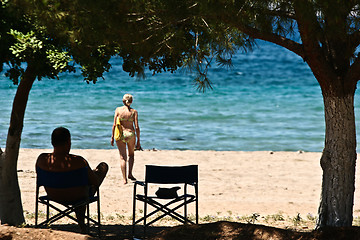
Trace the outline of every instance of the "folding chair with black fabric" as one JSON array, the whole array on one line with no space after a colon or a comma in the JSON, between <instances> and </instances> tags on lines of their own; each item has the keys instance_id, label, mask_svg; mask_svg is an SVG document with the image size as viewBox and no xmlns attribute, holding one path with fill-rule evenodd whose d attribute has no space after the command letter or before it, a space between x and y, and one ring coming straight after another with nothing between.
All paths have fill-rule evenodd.
<instances>
[{"instance_id":1,"label":"folding chair with black fabric","mask_svg":"<svg viewBox=\"0 0 360 240\"><path fill-rule=\"evenodd\" d=\"M178 166L162 166L146 165L145 174L145 182L136 181L134 185L133 202L133 226L132 231L134 236L135 232L135 225L143 221L144 231L144 237L146 234L146 227L166 216L169 216L179 221L184 224L190 223L193 224L198 224L198 165ZM148 196L149 188L164 184L171 184L179 186L171 189L159 189L156 194L158 196ZM195 201L195 223L188 218L187 213L187 205ZM143 210L144 216L137 220L136 219L136 202L139 201L144 203ZM160 211L162 214L156 217L147 223L147 219ZM137 186L143 186L144 194L137 194ZM183 189L183 194L178 197L176 190L180 188L180 185ZM147 213L147 204L154 208L153 212ZM183 208L183 215L179 214L176 210ZM190 189L192 194L188 194L188 185L195 188Z\"/></svg>"},{"instance_id":2,"label":"folding chair with black fabric","mask_svg":"<svg viewBox=\"0 0 360 240\"><path fill-rule=\"evenodd\" d=\"M65 189L77 187L89 187L89 182L87 168L82 168L66 172L54 172L46 171L38 167L37 168L36 194L35 217L35 227L46 226L64 217L68 217L78 223L77 218L71 215L75 210L75 208L85 206L86 208L85 220L87 220L88 232L90 228L90 222L98 227L98 234L100 235L101 226L100 219L100 202L99 189L96 189L95 195L89 194L88 198L78 201L71 201L69 202L59 201L52 199L47 195L39 196L40 187L45 187L61 189ZM39 203L46 205L46 220L38 224ZM96 202L97 204L97 220L90 218L90 204ZM50 217L50 208L55 210L57 213Z\"/></svg>"}]
</instances>

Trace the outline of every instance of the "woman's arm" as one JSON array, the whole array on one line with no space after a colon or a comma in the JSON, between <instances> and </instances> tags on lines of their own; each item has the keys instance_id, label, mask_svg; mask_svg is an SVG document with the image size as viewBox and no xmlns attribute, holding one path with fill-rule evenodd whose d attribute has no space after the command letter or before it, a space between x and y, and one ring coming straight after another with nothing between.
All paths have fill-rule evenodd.
<instances>
[{"instance_id":1,"label":"woman's arm","mask_svg":"<svg viewBox=\"0 0 360 240\"><path fill-rule=\"evenodd\" d=\"M141 149L140 138L140 129L138 121L138 113L135 109L135 113L134 120L135 128L137 140L135 149L139 150Z\"/></svg>"},{"instance_id":2,"label":"woman's arm","mask_svg":"<svg viewBox=\"0 0 360 240\"><path fill-rule=\"evenodd\" d=\"M111 144L113 147L114 145L114 135L116 124L116 120L118 113L117 109L116 108L114 116L114 120L112 128Z\"/></svg>"}]
</instances>

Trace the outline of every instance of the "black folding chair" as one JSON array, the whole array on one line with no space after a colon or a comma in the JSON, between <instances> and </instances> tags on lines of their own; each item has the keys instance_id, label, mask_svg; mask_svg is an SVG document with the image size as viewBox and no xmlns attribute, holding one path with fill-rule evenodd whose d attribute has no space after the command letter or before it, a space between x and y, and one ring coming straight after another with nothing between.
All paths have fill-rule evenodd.
<instances>
[{"instance_id":1,"label":"black folding chair","mask_svg":"<svg viewBox=\"0 0 360 240\"><path fill-rule=\"evenodd\" d=\"M40 187L46 187L63 189L75 187L89 187L88 172L87 168L82 168L67 172L54 172L46 171L38 167L36 169L37 174L36 191L35 218L35 227L46 226L64 217L67 217L78 223L77 219L71 215L77 207L86 206L85 220L86 218L89 231L90 222L98 227L98 234L100 235L101 226L100 219L100 200L99 189L97 189L95 195L90 194L87 198L79 201L69 202L58 201L47 196L39 196L39 191ZM38 224L38 219L39 203L46 205L46 220ZM90 218L90 209L89 205L94 202L97 202L97 220ZM50 217L50 207L58 213Z\"/></svg>"},{"instance_id":2,"label":"black folding chair","mask_svg":"<svg viewBox=\"0 0 360 240\"><path fill-rule=\"evenodd\" d=\"M145 182L136 181L134 185L133 202L133 225L132 232L134 237L135 231L135 225L143 221L144 231L144 237L146 234L146 227L166 216L169 216L179 221L184 224L190 223L193 224L198 224L198 165L180 166L162 166L146 165L145 176ZM183 194L179 196L174 196L171 198L159 196L148 196L148 189L150 184L176 184L183 188ZM188 218L187 213L187 205L195 201L195 223ZM144 203L143 210L144 216L137 220L136 219L136 201L140 201ZM137 186L143 186L144 194L137 194ZM162 213L149 222L147 222L147 219L157 213ZM152 206L155 210L147 214L147 205ZM194 186L193 194L188 194L188 186ZM183 215L179 214L176 210L183 208Z\"/></svg>"}]
</instances>

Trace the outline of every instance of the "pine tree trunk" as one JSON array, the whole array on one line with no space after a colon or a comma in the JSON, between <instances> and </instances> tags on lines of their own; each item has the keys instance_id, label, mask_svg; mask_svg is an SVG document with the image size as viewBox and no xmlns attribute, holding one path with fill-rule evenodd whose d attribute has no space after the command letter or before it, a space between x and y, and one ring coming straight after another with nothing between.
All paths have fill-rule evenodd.
<instances>
[{"instance_id":1,"label":"pine tree trunk","mask_svg":"<svg viewBox=\"0 0 360 240\"><path fill-rule=\"evenodd\" d=\"M19 225L25 222L23 211L20 191L17 173L17 163L23 126L24 116L29 94L36 76L29 64L21 80L16 93L13 104L5 151L1 156L0 161L0 216L1 224Z\"/></svg>"},{"instance_id":2,"label":"pine tree trunk","mask_svg":"<svg viewBox=\"0 0 360 240\"><path fill-rule=\"evenodd\" d=\"M354 92L347 94L333 94L329 95L323 94L324 98L325 116L326 127L325 146L320 162L323 172L321 200L318 212L319 216L317 227L319 228L327 226L337 227L346 226L351 226L353 218L353 208L355 185L356 144L355 116L354 113Z\"/></svg>"}]
</instances>

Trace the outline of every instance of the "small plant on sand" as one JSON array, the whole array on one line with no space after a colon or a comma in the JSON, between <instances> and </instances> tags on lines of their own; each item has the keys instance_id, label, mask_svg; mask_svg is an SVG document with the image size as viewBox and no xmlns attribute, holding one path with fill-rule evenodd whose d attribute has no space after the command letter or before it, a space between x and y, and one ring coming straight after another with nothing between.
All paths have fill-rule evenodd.
<instances>
[{"instance_id":1,"label":"small plant on sand","mask_svg":"<svg viewBox=\"0 0 360 240\"><path fill-rule=\"evenodd\" d=\"M254 224L257 220L258 222L258 217L261 215L257 213L253 213L252 215L238 216L236 216L235 220L239 222L245 222L249 224Z\"/></svg>"},{"instance_id":2,"label":"small plant on sand","mask_svg":"<svg viewBox=\"0 0 360 240\"><path fill-rule=\"evenodd\" d=\"M25 210L24 213L26 219L34 219L35 217L35 213L33 212L31 213Z\"/></svg>"},{"instance_id":3,"label":"small plant on sand","mask_svg":"<svg viewBox=\"0 0 360 240\"><path fill-rule=\"evenodd\" d=\"M302 221L302 219L299 212L293 219L292 217L292 221L295 227L297 227Z\"/></svg>"},{"instance_id":4,"label":"small plant on sand","mask_svg":"<svg viewBox=\"0 0 360 240\"><path fill-rule=\"evenodd\" d=\"M193 214L188 214L187 218L191 221L195 221L196 220L196 216Z\"/></svg>"},{"instance_id":5,"label":"small plant on sand","mask_svg":"<svg viewBox=\"0 0 360 240\"><path fill-rule=\"evenodd\" d=\"M233 217L231 216L224 216L223 219L225 221L233 221Z\"/></svg>"},{"instance_id":6,"label":"small plant on sand","mask_svg":"<svg viewBox=\"0 0 360 240\"><path fill-rule=\"evenodd\" d=\"M207 215L202 218L200 219L204 222L209 222L207 223L218 221L221 219L217 216L209 215Z\"/></svg>"},{"instance_id":7,"label":"small plant on sand","mask_svg":"<svg viewBox=\"0 0 360 240\"><path fill-rule=\"evenodd\" d=\"M24 213L26 219L35 219L35 212L30 212L25 210ZM44 218L46 217L46 213L43 211L39 210L38 213L38 218Z\"/></svg>"},{"instance_id":8,"label":"small plant on sand","mask_svg":"<svg viewBox=\"0 0 360 240\"><path fill-rule=\"evenodd\" d=\"M165 222L174 221L174 219L173 218L169 216L166 216L159 219L160 222ZM158 214L157 217L159 217L163 214Z\"/></svg>"},{"instance_id":9,"label":"small plant on sand","mask_svg":"<svg viewBox=\"0 0 360 240\"><path fill-rule=\"evenodd\" d=\"M253 213L253 214L248 216L242 217L242 220L246 221L246 223L251 224L255 224L255 222L259 219L257 218L261 215L257 213Z\"/></svg>"},{"instance_id":10,"label":"small plant on sand","mask_svg":"<svg viewBox=\"0 0 360 240\"><path fill-rule=\"evenodd\" d=\"M125 220L125 216L118 213L116 213L116 218L121 221L124 221Z\"/></svg>"},{"instance_id":11,"label":"small plant on sand","mask_svg":"<svg viewBox=\"0 0 360 240\"><path fill-rule=\"evenodd\" d=\"M28 224L24 223L22 223L22 224L15 227L19 228L23 228L28 227Z\"/></svg>"},{"instance_id":12,"label":"small plant on sand","mask_svg":"<svg viewBox=\"0 0 360 240\"><path fill-rule=\"evenodd\" d=\"M354 217L353 220L353 224L351 225L356 226L360 226L360 217Z\"/></svg>"},{"instance_id":13,"label":"small plant on sand","mask_svg":"<svg viewBox=\"0 0 360 240\"><path fill-rule=\"evenodd\" d=\"M278 214L271 215L272 219L275 221L284 221L285 219L283 215L281 214L283 213L276 213Z\"/></svg>"},{"instance_id":14,"label":"small plant on sand","mask_svg":"<svg viewBox=\"0 0 360 240\"><path fill-rule=\"evenodd\" d=\"M202 218L200 219L204 222L210 222L211 220L211 216L209 215L207 215Z\"/></svg>"},{"instance_id":15,"label":"small plant on sand","mask_svg":"<svg viewBox=\"0 0 360 240\"><path fill-rule=\"evenodd\" d=\"M107 221L111 221L115 220L115 217L111 215L108 215L106 218Z\"/></svg>"},{"instance_id":16,"label":"small plant on sand","mask_svg":"<svg viewBox=\"0 0 360 240\"><path fill-rule=\"evenodd\" d=\"M285 220L284 216L280 213L276 213L278 214L269 215L265 216L264 219L265 222L268 223L271 221L272 222L281 221L285 221Z\"/></svg>"},{"instance_id":17,"label":"small plant on sand","mask_svg":"<svg viewBox=\"0 0 360 240\"><path fill-rule=\"evenodd\" d=\"M307 219L310 221L315 222L317 220L316 216L315 216L310 213L307 214Z\"/></svg>"},{"instance_id":18,"label":"small plant on sand","mask_svg":"<svg viewBox=\"0 0 360 240\"><path fill-rule=\"evenodd\" d=\"M137 211L135 213L135 217L136 219L139 215L142 216L143 216L144 211L142 210L144 209L137 209ZM133 218L132 214L131 216L128 217L128 220L132 220Z\"/></svg>"},{"instance_id":19,"label":"small plant on sand","mask_svg":"<svg viewBox=\"0 0 360 240\"><path fill-rule=\"evenodd\" d=\"M253 225L255 222L256 221L257 221L259 216L261 215L257 213L253 213L251 217L251 221Z\"/></svg>"},{"instance_id":20,"label":"small plant on sand","mask_svg":"<svg viewBox=\"0 0 360 240\"><path fill-rule=\"evenodd\" d=\"M90 214L90 218L93 219L97 219L98 217L98 215L96 214ZM72 216L75 218L76 218L76 216L73 212ZM102 215L99 216L101 217L99 218L104 219L104 216Z\"/></svg>"}]
</instances>

